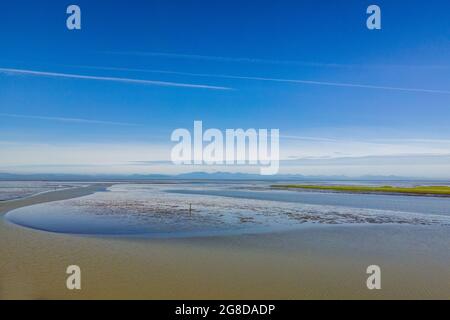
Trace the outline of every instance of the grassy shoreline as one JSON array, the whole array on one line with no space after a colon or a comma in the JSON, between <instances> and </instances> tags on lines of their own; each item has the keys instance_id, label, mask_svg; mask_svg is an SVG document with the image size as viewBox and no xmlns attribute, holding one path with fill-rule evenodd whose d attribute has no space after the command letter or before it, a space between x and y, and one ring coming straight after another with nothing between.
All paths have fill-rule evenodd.
<instances>
[{"instance_id":1,"label":"grassy shoreline","mask_svg":"<svg viewBox=\"0 0 450 320\"><path fill-rule=\"evenodd\" d=\"M325 191L332 191L352 193L372 193L377 194L377 193L400 194L418 195L429 196L450 196L450 186L424 186L406 187L384 186L368 186L346 185L312 185L290 184L286 184L284 185L271 185L271 188L288 189L301 189Z\"/></svg>"}]
</instances>

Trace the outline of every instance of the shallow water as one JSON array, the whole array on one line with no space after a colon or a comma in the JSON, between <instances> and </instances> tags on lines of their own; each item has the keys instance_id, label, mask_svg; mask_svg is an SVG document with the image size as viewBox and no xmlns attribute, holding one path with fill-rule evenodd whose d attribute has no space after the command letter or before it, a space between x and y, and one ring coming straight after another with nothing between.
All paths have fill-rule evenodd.
<instances>
[{"instance_id":1,"label":"shallow water","mask_svg":"<svg viewBox=\"0 0 450 320\"><path fill-rule=\"evenodd\" d=\"M107 192L98 192L92 195L74 199L41 204L14 210L6 214L7 221L26 227L53 232L75 234L155 237L178 237L269 232L302 228L306 226L392 224L427 225L450 227L450 199L425 197L348 194L268 190L268 184L196 184L187 183L183 184L118 184L109 188Z\"/></svg>"},{"instance_id":2,"label":"shallow water","mask_svg":"<svg viewBox=\"0 0 450 320\"><path fill-rule=\"evenodd\" d=\"M64 189L73 187L86 185L87 184L72 182L60 182L38 181L0 181L0 201L5 201L17 199L27 197L41 193Z\"/></svg>"},{"instance_id":3,"label":"shallow water","mask_svg":"<svg viewBox=\"0 0 450 320\"><path fill-rule=\"evenodd\" d=\"M267 187L259 190L227 189L226 188L184 189L172 190L168 192L183 194L212 195L217 196L230 197L246 199L254 199L309 204L339 206L354 208L358 208L399 211L426 214L450 215L450 197L415 196L407 195L363 194L356 194L337 192L304 191L300 190L266 190Z\"/></svg>"}]
</instances>

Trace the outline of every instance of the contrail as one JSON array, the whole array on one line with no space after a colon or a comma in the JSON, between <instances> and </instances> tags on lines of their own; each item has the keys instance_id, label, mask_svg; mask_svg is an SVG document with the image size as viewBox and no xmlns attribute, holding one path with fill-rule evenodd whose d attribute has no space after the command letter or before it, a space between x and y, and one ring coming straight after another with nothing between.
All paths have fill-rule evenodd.
<instances>
[{"instance_id":1,"label":"contrail","mask_svg":"<svg viewBox=\"0 0 450 320\"><path fill-rule=\"evenodd\" d=\"M201 55L187 54L171 53L155 52L109 52L108 50L107 54L120 55L127 55L157 57L162 57L183 59L200 60L208 61L229 62L255 63L268 64L286 64L290 65L313 66L345 67L346 65L335 64L331 63L318 63L302 61L288 60L275 60L256 58L234 57L212 56Z\"/></svg>"},{"instance_id":2,"label":"contrail","mask_svg":"<svg viewBox=\"0 0 450 320\"><path fill-rule=\"evenodd\" d=\"M190 84L174 82L170 82L149 80L135 79L125 78L111 77L93 76L73 74L51 72L47 72L30 70L16 69L4 68L0 68L0 73L7 74L17 74L35 76L43 76L50 77L67 78L78 79L93 80L106 81L128 83L132 83L150 85L163 86L176 87L204 89L219 90L232 90L231 88L218 86L214 86L199 84Z\"/></svg>"},{"instance_id":3,"label":"contrail","mask_svg":"<svg viewBox=\"0 0 450 320\"><path fill-rule=\"evenodd\" d=\"M416 65L394 64L369 64L371 65L333 63L319 62L295 60L280 60L259 58L239 57L210 56L206 55L188 54L177 53L157 52L122 51L124 52L116 51L107 51L102 53L117 55L123 55L149 57L159 57L179 59L201 60L206 61L226 62L249 63L269 64L280 65L293 65L309 67L320 67L343 68L419 68L442 69L449 69L450 65Z\"/></svg>"},{"instance_id":4,"label":"contrail","mask_svg":"<svg viewBox=\"0 0 450 320\"><path fill-rule=\"evenodd\" d=\"M411 88L387 86L383 86L367 84L360 84L341 82L334 82L310 80L296 79L271 78L265 77L243 76L229 75L182 72L162 70L135 69L131 68L100 67L89 66L78 66L78 67L95 69L138 72L169 74L191 76L230 79L264 81L288 83L301 84L316 85L338 87L363 88L368 89L389 90L393 91L416 92L423 93L446 94L450 94L450 90L441 90L417 88Z\"/></svg>"},{"instance_id":5,"label":"contrail","mask_svg":"<svg viewBox=\"0 0 450 320\"><path fill-rule=\"evenodd\" d=\"M25 119L48 120L52 121L67 122L79 123L96 124L112 125L123 126L138 126L138 124L121 122L116 122L99 120L95 120L78 118L56 117L45 116L31 115L25 115L5 113L0 113L0 117L22 118Z\"/></svg>"}]
</instances>

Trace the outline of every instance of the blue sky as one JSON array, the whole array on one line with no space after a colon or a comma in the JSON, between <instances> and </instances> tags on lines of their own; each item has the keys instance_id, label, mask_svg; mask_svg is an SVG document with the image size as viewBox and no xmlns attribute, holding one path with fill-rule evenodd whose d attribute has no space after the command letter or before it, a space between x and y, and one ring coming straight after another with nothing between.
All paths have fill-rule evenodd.
<instances>
[{"instance_id":1,"label":"blue sky","mask_svg":"<svg viewBox=\"0 0 450 320\"><path fill-rule=\"evenodd\" d=\"M170 133L180 127L192 128L193 120L202 120L205 127L226 128L279 128L282 137L281 154L287 161L281 172L312 174L389 174L440 177L450 169L446 164L450 150L450 3L446 1L207 1L74 1L82 9L82 30L70 31L65 27L67 1L17 1L4 4L0 13L0 172L124 172L175 172L179 170L160 165L134 165L135 162L168 160L171 145ZM371 31L366 28L366 7L371 4L380 5L382 12L382 30ZM401 165L405 156L410 158L409 165ZM182 168L188 171L199 168Z\"/></svg>"}]
</instances>

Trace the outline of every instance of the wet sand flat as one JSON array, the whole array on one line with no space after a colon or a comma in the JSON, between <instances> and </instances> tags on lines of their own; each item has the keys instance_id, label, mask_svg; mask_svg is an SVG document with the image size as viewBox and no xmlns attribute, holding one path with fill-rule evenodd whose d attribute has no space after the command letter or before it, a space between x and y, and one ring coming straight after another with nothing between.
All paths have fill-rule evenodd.
<instances>
[{"instance_id":1,"label":"wet sand flat","mask_svg":"<svg viewBox=\"0 0 450 320\"><path fill-rule=\"evenodd\" d=\"M195 299L359 299L386 298L427 299L431 298L450 299L450 258L447 227L390 225L370 226L327 226L306 228L294 231L263 234L167 239L151 239L77 236L39 231L16 226L1 218L0 225L0 299ZM84 196L106 186L94 185L85 188L57 191L21 200L0 204L0 212L4 213L20 206ZM82 291L70 291L65 288L66 267L72 264L80 265L82 272ZM366 267L371 264L378 264L382 270L382 289L377 291L366 289Z\"/></svg>"},{"instance_id":2,"label":"wet sand flat","mask_svg":"<svg viewBox=\"0 0 450 320\"><path fill-rule=\"evenodd\" d=\"M108 183L96 183L91 185L83 187L78 187L42 193L28 197L20 199L4 201L0 201L0 214L3 214L9 211L19 208L29 206L36 204L69 199L80 197L91 194L97 191L103 190L112 185Z\"/></svg>"}]
</instances>

